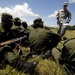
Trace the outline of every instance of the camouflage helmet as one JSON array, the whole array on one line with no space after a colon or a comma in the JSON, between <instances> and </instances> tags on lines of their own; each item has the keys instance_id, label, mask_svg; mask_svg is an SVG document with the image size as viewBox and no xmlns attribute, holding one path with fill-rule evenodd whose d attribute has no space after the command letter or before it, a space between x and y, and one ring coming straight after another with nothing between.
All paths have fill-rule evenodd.
<instances>
[{"instance_id":1,"label":"camouflage helmet","mask_svg":"<svg viewBox=\"0 0 75 75\"><path fill-rule=\"evenodd\" d=\"M38 22L43 22L41 18L37 18L34 20L34 24Z\"/></svg>"},{"instance_id":2,"label":"camouflage helmet","mask_svg":"<svg viewBox=\"0 0 75 75\"><path fill-rule=\"evenodd\" d=\"M22 20L18 17L16 17L14 18L15 22L21 22Z\"/></svg>"},{"instance_id":3,"label":"camouflage helmet","mask_svg":"<svg viewBox=\"0 0 75 75\"><path fill-rule=\"evenodd\" d=\"M68 2L64 2L63 6L64 4L64 6L68 6Z\"/></svg>"},{"instance_id":4,"label":"camouflage helmet","mask_svg":"<svg viewBox=\"0 0 75 75\"><path fill-rule=\"evenodd\" d=\"M1 18L1 22L11 22L9 21L13 22L14 20L11 14L7 13L2 13Z\"/></svg>"}]
</instances>

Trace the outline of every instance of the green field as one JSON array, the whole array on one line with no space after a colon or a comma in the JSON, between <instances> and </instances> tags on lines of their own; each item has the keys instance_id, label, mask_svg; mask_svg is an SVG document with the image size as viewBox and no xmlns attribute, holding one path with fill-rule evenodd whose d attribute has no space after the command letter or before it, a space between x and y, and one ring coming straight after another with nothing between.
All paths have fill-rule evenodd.
<instances>
[{"instance_id":1,"label":"green field","mask_svg":"<svg viewBox=\"0 0 75 75\"><path fill-rule=\"evenodd\" d=\"M30 62L31 61L38 60L39 62L39 63L35 69L32 75L62 75L62 71L58 64L55 63L51 58L47 59L44 59L44 60L39 57L41 56L37 56L37 57L29 59L28 61ZM10 65L6 65L6 68L0 70L0 75L29 75L31 74L26 74L21 71L19 73L14 67L13 69ZM75 30L67 30L64 36L64 37L71 38L75 37ZM62 43L59 43L57 47L59 47L59 49L62 45ZM56 33L56 29L50 29L55 33Z\"/></svg>"}]
</instances>

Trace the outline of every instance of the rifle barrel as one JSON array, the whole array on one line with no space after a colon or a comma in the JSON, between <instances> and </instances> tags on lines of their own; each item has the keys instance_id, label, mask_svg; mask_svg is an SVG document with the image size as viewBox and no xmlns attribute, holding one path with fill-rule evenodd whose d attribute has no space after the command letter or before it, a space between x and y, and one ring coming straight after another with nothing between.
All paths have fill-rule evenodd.
<instances>
[{"instance_id":1,"label":"rifle barrel","mask_svg":"<svg viewBox=\"0 0 75 75\"><path fill-rule=\"evenodd\" d=\"M18 41L27 37L28 36L24 36L22 37L13 39L5 41L0 43L0 47L1 46L13 43Z\"/></svg>"}]
</instances>

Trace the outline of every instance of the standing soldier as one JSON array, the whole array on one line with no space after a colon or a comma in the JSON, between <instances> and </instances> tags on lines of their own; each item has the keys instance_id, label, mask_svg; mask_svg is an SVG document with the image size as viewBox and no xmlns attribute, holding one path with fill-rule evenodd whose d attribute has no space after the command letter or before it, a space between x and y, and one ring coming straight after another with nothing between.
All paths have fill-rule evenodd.
<instances>
[{"instance_id":1,"label":"standing soldier","mask_svg":"<svg viewBox=\"0 0 75 75\"><path fill-rule=\"evenodd\" d=\"M63 9L59 10L56 16L57 20L58 27L57 34L60 34L62 36L65 34L66 28L71 19L71 14L69 10L67 9L68 5L68 3L66 2L64 2L63 7Z\"/></svg>"}]
</instances>

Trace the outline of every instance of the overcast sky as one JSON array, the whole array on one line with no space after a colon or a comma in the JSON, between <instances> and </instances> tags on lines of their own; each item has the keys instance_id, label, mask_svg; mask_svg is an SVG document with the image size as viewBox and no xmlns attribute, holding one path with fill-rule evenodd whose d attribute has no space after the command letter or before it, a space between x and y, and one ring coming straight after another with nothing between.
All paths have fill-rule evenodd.
<instances>
[{"instance_id":1,"label":"overcast sky","mask_svg":"<svg viewBox=\"0 0 75 75\"><path fill-rule=\"evenodd\" d=\"M63 3L66 2L68 2L68 8L72 15L72 19L71 20L70 25L75 25L75 20L74 22L75 18L75 0L0 0L0 18L1 20L1 15L3 12L7 12L11 14L12 14L13 17L18 17L22 19L22 21L25 21L29 24L27 25L31 25L33 22L33 20L39 17L43 19L45 25L48 26L52 27L53 26L57 26L57 25L56 21L57 23L56 17L57 11L61 9L63 7Z\"/></svg>"}]
</instances>

